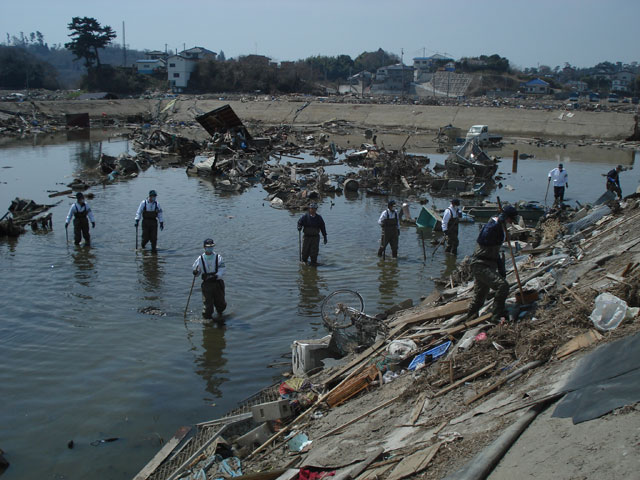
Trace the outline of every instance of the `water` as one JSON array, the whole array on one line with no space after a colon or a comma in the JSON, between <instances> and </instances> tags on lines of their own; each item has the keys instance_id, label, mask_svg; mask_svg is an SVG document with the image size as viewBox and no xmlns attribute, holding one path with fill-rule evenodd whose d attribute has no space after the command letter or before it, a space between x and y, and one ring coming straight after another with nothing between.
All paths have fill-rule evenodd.
<instances>
[{"instance_id":1,"label":"water","mask_svg":"<svg viewBox=\"0 0 640 480\"><path fill-rule=\"evenodd\" d=\"M359 291L365 299L367 313L374 314L408 297L416 301L434 288L431 278L446 275L456 264L440 252L431 259L430 233L426 240L427 262L423 261L422 243L414 228L402 227L399 262L380 260L376 255L379 238L378 216L387 203L385 197L327 198L319 206L327 226L329 243L320 247L321 268L313 269L298 264L297 214L271 208L265 200L266 194L258 185L239 196L216 191L209 181L186 176L183 169L149 169L134 180L92 188L95 198L89 201L96 218L91 250L66 244L63 223L73 198L47 198L47 190L63 190L77 172L97 166L98 144L82 141L42 144L40 139L0 149L0 206L5 207L17 196L45 203L62 202L52 208L54 231L45 234L28 232L15 240L0 240L0 262L4 282L0 294L0 390L2 394L0 445L11 465L2 479L79 478L130 479L180 426L217 418L262 387L279 380L292 340L325 336L319 316L319 301L334 289L349 288ZM192 281L191 266L206 237L212 237L227 266L227 323L223 327L199 320L200 292L196 281L186 322L183 313ZM165 212L165 231L159 232L158 255L136 251L133 218L138 204L153 187ZM547 173L558 160L552 156L519 162L519 171L502 182L516 187L513 192L497 191L504 200L543 200ZM617 163L632 164L635 159L608 161L604 154L601 161L581 162L577 156L564 163L569 173L568 199L587 201L602 192L600 175ZM459 259L473 251L478 225L461 224ZM637 170L621 173L623 192L630 193L638 184ZM115 155L128 149L126 141L103 142L103 152ZM151 316L138 312L145 307L160 308L167 316ZM92 445L94 441L114 437L120 440ZM511 170L510 155L500 170ZM445 208L446 199L435 199L437 206Z\"/></svg>"}]
</instances>

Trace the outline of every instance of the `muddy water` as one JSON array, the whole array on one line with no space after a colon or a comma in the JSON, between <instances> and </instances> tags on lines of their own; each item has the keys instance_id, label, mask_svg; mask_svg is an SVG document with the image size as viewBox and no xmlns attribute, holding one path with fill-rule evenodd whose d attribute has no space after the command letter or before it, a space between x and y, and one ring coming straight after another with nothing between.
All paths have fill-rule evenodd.
<instances>
[{"instance_id":1,"label":"muddy water","mask_svg":"<svg viewBox=\"0 0 640 480\"><path fill-rule=\"evenodd\" d=\"M67 245L63 224L72 199L65 197L53 209L54 231L45 234L27 233L16 240L0 240L0 263L3 279L0 295L0 390L4 408L0 409L0 444L11 464L3 479L78 478L130 479L180 426L217 418L238 402L279 377L292 340L325 335L319 317L319 303L325 295L338 288L354 288L364 296L367 313L375 313L406 298L416 300L433 290L432 280L455 266L439 252L431 259L430 236L426 244L427 262L423 262L422 243L414 228L402 227L399 261L381 261L375 254L380 233L376 221L387 199L363 196L326 198L318 210L327 223L329 244L321 247L319 269L298 265L297 215L270 208L259 185L238 196L216 191L207 180L187 177L182 169L149 169L134 180L91 189L96 197L89 202L97 219L91 249ZM52 204L46 190L62 190L76 173L95 166L99 146L86 140L44 145L32 140L0 150L0 204L4 209L16 195ZM196 282L186 322L182 317L192 280L191 267L205 237L213 237L226 262L228 313L225 327L199 320L200 297ZM504 182L516 190L496 192L504 199L543 200L547 172L558 160L551 154L520 162L518 173L507 175ZM165 212L165 230L159 233L159 254L135 251L133 217L138 204L153 187ZM621 160L607 162L605 154L600 162L581 162L577 156L565 161L570 177L569 199L587 201L602 190L602 173ZM462 224L460 258L473 250L478 226ZM629 192L637 186L638 176L635 170L622 174L622 191ZM126 141L103 142L103 152L115 155L128 149ZM146 306L166 312L165 317L139 313ZM510 157L500 170L511 171ZM447 200L437 198L435 203L444 209Z\"/></svg>"}]
</instances>

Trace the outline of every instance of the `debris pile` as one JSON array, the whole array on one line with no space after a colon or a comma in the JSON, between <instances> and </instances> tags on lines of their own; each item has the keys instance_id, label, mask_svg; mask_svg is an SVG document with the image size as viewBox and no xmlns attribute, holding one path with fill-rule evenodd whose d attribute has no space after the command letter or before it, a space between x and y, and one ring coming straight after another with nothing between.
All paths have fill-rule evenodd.
<instances>
[{"instance_id":1,"label":"debris pile","mask_svg":"<svg viewBox=\"0 0 640 480\"><path fill-rule=\"evenodd\" d=\"M52 218L52 214L38 216L55 205L40 205L29 199L16 198L11 203L8 210L0 220L0 237L5 236L16 237L25 232L24 226L29 224L33 231L48 231L53 229Z\"/></svg>"}]
</instances>

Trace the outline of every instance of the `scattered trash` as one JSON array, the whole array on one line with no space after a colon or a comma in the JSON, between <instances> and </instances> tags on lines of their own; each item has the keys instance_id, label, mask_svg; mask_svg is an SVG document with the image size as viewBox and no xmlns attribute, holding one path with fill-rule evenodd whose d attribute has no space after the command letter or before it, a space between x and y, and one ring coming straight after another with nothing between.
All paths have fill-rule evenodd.
<instances>
[{"instance_id":1,"label":"scattered trash","mask_svg":"<svg viewBox=\"0 0 640 480\"><path fill-rule=\"evenodd\" d=\"M398 339L391 342L386 350L392 355L397 355L403 357L407 355L413 351L417 350L417 346L415 342L409 339Z\"/></svg>"},{"instance_id":2,"label":"scattered trash","mask_svg":"<svg viewBox=\"0 0 640 480\"><path fill-rule=\"evenodd\" d=\"M287 445L289 450L293 452L300 452L307 446L311 445L312 441L310 441L307 435L303 433L299 433L288 440Z\"/></svg>"},{"instance_id":3,"label":"scattered trash","mask_svg":"<svg viewBox=\"0 0 640 480\"><path fill-rule=\"evenodd\" d=\"M93 446L97 446L106 443L114 442L120 439L117 437L112 437L110 438L102 439L91 442L92 447Z\"/></svg>"},{"instance_id":4,"label":"scattered trash","mask_svg":"<svg viewBox=\"0 0 640 480\"><path fill-rule=\"evenodd\" d=\"M598 295L595 300L595 306L590 316L590 318L596 328L602 331L608 331L616 329L623 320L635 317L638 313L639 308L635 308L629 309L625 301L607 292Z\"/></svg>"}]
</instances>

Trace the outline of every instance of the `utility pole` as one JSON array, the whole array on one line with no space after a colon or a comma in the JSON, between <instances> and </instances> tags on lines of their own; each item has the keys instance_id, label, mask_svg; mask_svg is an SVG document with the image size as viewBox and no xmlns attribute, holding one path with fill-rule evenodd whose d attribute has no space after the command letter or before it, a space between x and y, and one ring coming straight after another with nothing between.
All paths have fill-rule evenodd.
<instances>
[{"instance_id":1,"label":"utility pole","mask_svg":"<svg viewBox=\"0 0 640 480\"><path fill-rule=\"evenodd\" d=\"M124 62L123 66L126 67L127 63L126 47L126 43L125 38L126 38L125 33L125 23L123 20L122 24L123 38L123 44L122 42L123 48L123 52Z\"/></svg>"}]
</instances>

